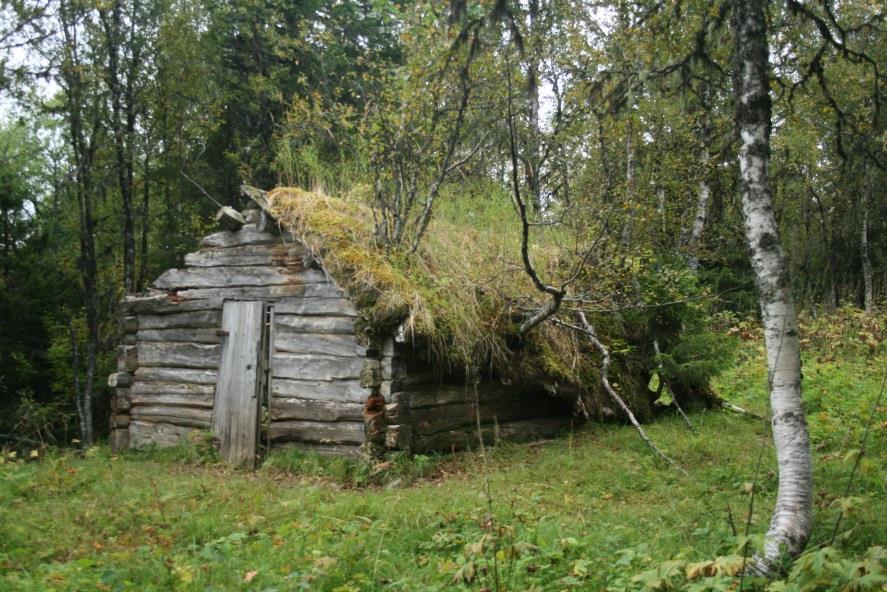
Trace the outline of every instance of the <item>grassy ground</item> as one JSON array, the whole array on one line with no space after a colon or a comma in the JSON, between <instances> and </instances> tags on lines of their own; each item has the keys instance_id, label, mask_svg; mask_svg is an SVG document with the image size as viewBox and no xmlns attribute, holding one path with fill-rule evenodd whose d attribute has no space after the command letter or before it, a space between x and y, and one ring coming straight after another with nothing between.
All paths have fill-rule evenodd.
<instances>
[{"instance_id":1,"label":"grassy ground","mask_svg":"<svg viewBox=\"0 0 887 592\"><path fill-rule=\"evenodd\" d=\"M688 569L715 575L736 571L736 553L745 524L756 463L763 443L763 460L751 523L752 534L765 531L777 486L772 452L763 424L728 414L711 412L692 416L698 433L690 433L677 417L665 418L648 427L649 434L691 472L687 478L657 462L631 429L619 425L591 426L549 443L525 446L504 446L488 453L399 461L376 475L370 467L280 453L258 473L239 473L205 462L199 447L113 456L102 446L82 454L49 454L31 462L7 460L0 468L0 590L493 590L496 577L506 590L737 589L737 580L724 575L682 582ZM883 407L879 410L849 498L844 493L852 462L887 363L884 353L870 356L813 356L806 360L805 377L815 458L816 518L813 547L829 541L839 507L847 509L835 550L815 555L808 569L856 571L874 581L885 560L876 556L862 572L836 554L861 559L869 546L887 543L887 423ZM737 366L719 380L720 393L759 411L765 411L763 352L752 342L742 342ZM823 583L808 590L839 590L838 576L819 575ZM719 564L691 565L720 556Z\"/></svg>"}]
</instances>

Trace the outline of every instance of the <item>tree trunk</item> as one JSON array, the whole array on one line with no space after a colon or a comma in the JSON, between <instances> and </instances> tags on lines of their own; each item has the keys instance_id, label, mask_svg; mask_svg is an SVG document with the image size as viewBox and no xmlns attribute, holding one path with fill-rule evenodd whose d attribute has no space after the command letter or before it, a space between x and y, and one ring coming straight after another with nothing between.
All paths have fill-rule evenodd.
<instances>
[{"instance_id":1,"label":"tree trunk","mask_svg":"<svg viewBox=\"0 0 887 592\"><path fill-rule=\"evenodd\" d=\"M865 167L863 174L862 210L862 221L860 239L860 247L864 288L864 308L867 314L873 313L874 307L873 270L868 245L869 207L871 186L868 177L867 167Z\"/></svg>"},{"instance_id":2,"label":"tree trunk","mask_svg":"<svg viewBox=\"0 0 887 592\"><path fill-rule=\"evenodd\" d=\"M78 203L80 251L78 262L81 279L81 293L87 325L86 371L82 391L77 393L81 424L82 446L90 446L94 440L94 425L92 407L96 360L99 343L99 306L97 262L95 240L96 225L93 200L93 167L97 144L97 137L101 119L101 111L95 105L88 110L89 93L91 81L83 77L84 69L80 60L81 45L78 37L82 15L78 7L66 2L61 2L58 14L63 35L62 60L60 81L65 89L68 131L74 166L74 192ZM84 118L87 112L90 119Z\"/></svg>"},{"instance_id":3,"label":"tree trunk","mask_svg":"<svg viewBox=\"0 0 887 592\"><path fill-rule=\"evenodd\" d=\"M701 144L699 157L702 168L702 172L698 183L696 211L690 233L687 239L687 246L690 253L689 258L689 264L692 269L698 269L699 265L698 258L695 251L702 236L707 218L711 191L709 183L709 174L711 166L709 152L709 146L711 135L711 126L707 110L709 105L703 104L702 108L703 112L700 133ZM709 93L704 89L702 93L703 97L707 97Z\"/></svg>"},{"instance_id":4,"label":"tree trunk","mask_svg":"<svg viewBox=\"0 0 887 592\"><path fill-rule=\"evenodd\" d=\"M142 292L147 281L148 269L148 255L150 223L150 149L146 148L144 159L143 178L143 196L141 212L141 220L142 224L140 242L139 271L135 287L136 292Z\"/></svg>"},{"instance_id":5,"label":"tree trunk","mask_svg":"<svg viewBox=\"0 0 887 592\"><path fill-rule=\"evenodd\" d=\"M786 260L779 238L773 208L769 175L771 108L769 94L767 25L764 0L735 0L733 19L737 96L735 117L740 140L740 189L746 236L749 245L760 300L768 359L772 429L777 458L779 479L776 504L762 552L753 558L748 573L771 577L777 573L784 557L793 558L803 551L811 531L812 469L807 424L802 403L800 346Z\"/></svg>"}]
</instances>

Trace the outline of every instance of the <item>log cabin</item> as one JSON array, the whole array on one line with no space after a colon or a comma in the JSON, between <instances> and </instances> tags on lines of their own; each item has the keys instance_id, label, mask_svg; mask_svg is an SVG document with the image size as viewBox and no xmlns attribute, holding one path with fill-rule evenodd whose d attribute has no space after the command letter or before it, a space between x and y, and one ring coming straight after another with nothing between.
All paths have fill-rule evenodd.
<instances>
[{"instance_id":1,"label":"log cabin","mask_svg":"<svg viewBox=\"0 0 887 592\"><path fill-rule=\"evenodd\" d=\"M310 203L311 193L281 189L268 193L245 187L249 205L242 212L223 207L217 217L221 230L202 239L198 250L185 256L183 267L162 272L148 292L124 298L117 371L107 379L112 388L111 443L115 449L173 445L200 431L211 431L226 463L251 467L273 446L289 445L324 454L381 456L394 451L421 453L466 449L484 441L537 439L553 436L573 423L572 406L551 395L551 385L538 380L504 380L504 373L473 373L455 364L435 364L428 341L416 330L418 313L407 306L391 306L391 302L416 301L418 297L393 297L392 271L366 273L372 245L350 244L343 248L343 224L336 218L325 231L306 227L293 212L318 211L318 207L340 208L328 198ZM377 253L370 260L381 266L385 256Z\"/></svg>"}]
</instances>

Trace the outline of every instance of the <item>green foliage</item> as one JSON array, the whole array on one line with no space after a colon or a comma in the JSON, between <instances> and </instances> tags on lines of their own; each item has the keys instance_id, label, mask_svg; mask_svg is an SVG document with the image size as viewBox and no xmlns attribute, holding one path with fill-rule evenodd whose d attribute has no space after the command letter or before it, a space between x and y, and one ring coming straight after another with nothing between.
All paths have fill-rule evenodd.
<instances>
[{"instance_id":1,"label":"green foliage","mask_svg":"<svg viewBox=\"0 0 887 592\"><path fill-rule=\"evenodd\" d=\"M392 488L408 486L419 479L425 478L434 473L439 462L439 458L422 455L411 455L400 451L384 462L362 459L355 459L339 456L325 457L313 452L307 452L295 447L285 447L281 449L273 450L263 464L263 470L267 471L325 480L347 487L361 488L382 485Z\"/></svg>"},{"instance_id":2,"label":"green foliage","mask_svg":"<svg viewBox=\"0 0 887 592\"><path fill-rule=\"evenodd\" d=\"M276 450L257 474L233 471L187 447L112 455L102 447L80 453L47 451L30 461L26 452L0 460L0 586L13 590L79 590L105 586L146 590L255 589L466 590L491 589L494 565L506 590L687 590L710 591L736 590L745 537L732 535L731 522L742 531L764 426L730 414L711 412L694 416L699 433L689 433L678 418L665 418L647 427L648 433L693 473L688 480L656 462L630 426L598 425L572 434L570 438L535 446L502 446L485 452L494 512L486 505L483 464L476 453L432 458L397 456L383 467L354 460L322 458L290 449ZM865 424L857 414L874 403L884 354L869 361L852 357L820 362L814 351L805 362L805 392L829 387L821 413L810 414L816 488L815 528L809 548L783 580L768 585L773 590L810 591L881 590L885 571L883 533L887 527L884 456L887 445L883 428L873 430L848 499L843 494ZM717 378L719 396L759 411L767 408L763 364L754 342L742 341L738 364ZM752 520L752 548L760 542L776 492L775 463L767 438ZM833 545L830 539L839 510L847 510ZM745 590L765 590L767 584L746 579Z\"/></svg>"}]
</instances>

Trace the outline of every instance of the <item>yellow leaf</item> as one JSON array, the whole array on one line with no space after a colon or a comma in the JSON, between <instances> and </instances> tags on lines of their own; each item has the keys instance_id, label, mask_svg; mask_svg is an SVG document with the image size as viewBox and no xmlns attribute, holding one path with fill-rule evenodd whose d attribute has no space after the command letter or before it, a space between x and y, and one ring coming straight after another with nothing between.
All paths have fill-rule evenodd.
<instances>
[{"instance_id":1,"label":"yellow leaf","mask_svg":"<svg viewBox=\"0 0 887 592\"><path fill-rule=\"evenodd\" d=\"M249 583L258 575L258 571L252 570L247 572L246 572L243 579L244 583Z\"/></svg>"}]
</instances>

